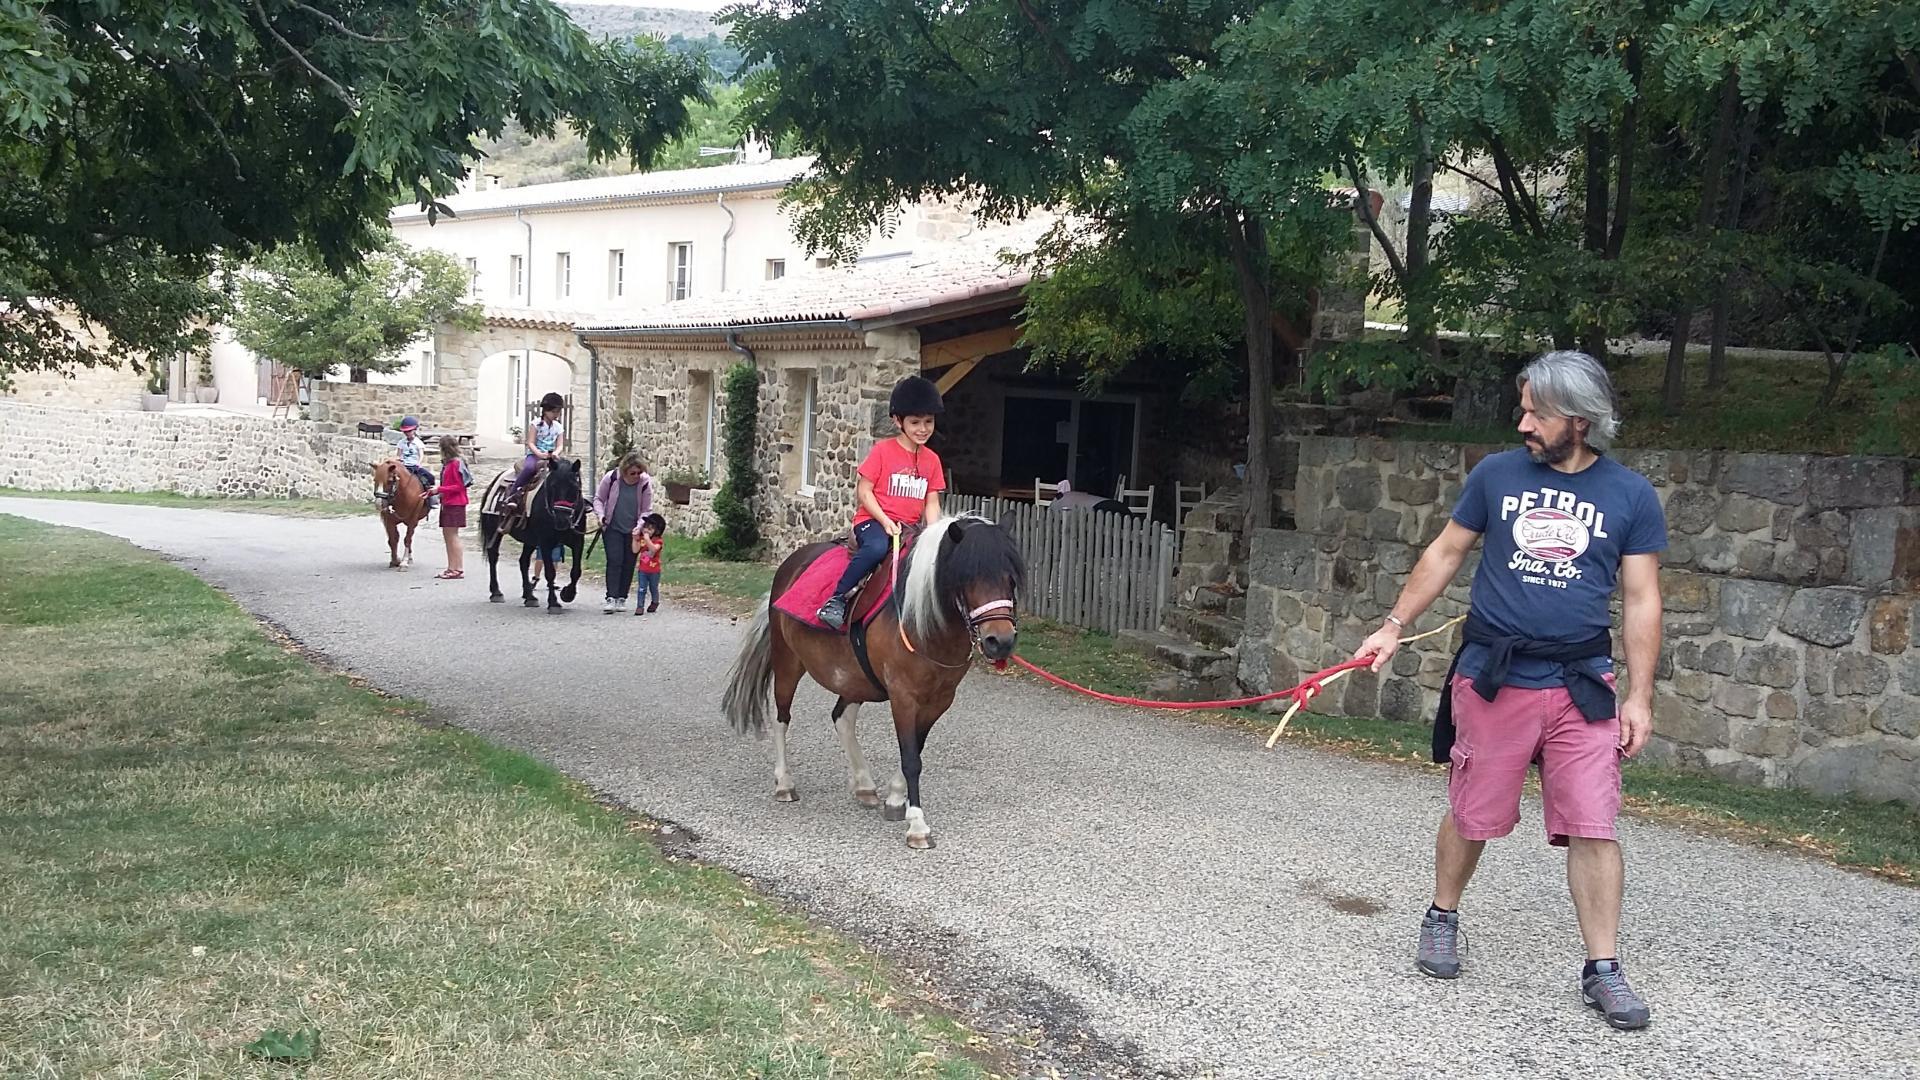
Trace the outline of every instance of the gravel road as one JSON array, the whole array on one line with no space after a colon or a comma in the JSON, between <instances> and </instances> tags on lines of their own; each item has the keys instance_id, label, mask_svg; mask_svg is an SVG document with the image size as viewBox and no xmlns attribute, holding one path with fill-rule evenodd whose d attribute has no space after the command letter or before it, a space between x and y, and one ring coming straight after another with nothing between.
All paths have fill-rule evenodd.
<instances>
[{"instance_id":1,"label":"gravel road","mask_svg":"<svg viewBox=\"0 0 1920 1080\"><path fill-rule=\"evenodd\" d=\"M1920 1076L1920 891L1631 818L1623 826L1630 878L1622 953L1655 1018L1644 1032L1614 1033L1578 1000L1579 947L1559 854L1546 846L1534 802L1514 837L1491 846L1463 910L1472 949L1466 975L1451 984L1425 979L1410 964L1415 927L1430 892L1430 833L1444 806L1439 775L1285 745L1269 753L1250 735L1071 697L1023 678L973 674L930 741L924 791L938 850L909 852L901 827L853 804L821 690L803 687L791 744L802 802L774 804L767 746L731 735L718 711L719 682L742 625L669 602L656 617L603 617L593 596L563 616L486 603L484 578L439 583L439 535L421 535L421 560L410 572L389 571L377 523L0 498L0 512L115 534L174 558L327 658L387 691L428 701L447 719L529 752L691 834L690 848L933 977L943 998L994 1028L1039 1027L1059 1075L1139 1074L1190 1077L1877 1077ZM883 709L869 706L861 738L882 782L897 761ZM578 677L532 696L520 675L564 658Z\"/></svg>"}]
</instances>

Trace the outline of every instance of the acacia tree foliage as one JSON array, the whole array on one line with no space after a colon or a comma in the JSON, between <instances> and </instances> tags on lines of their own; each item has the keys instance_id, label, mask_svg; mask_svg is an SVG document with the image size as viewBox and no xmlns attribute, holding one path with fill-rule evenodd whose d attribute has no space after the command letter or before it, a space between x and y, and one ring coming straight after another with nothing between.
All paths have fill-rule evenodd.
<instances>
[{"instance_id":1,"label":"acacia tree foliage","mask_svg":"<svg viewBox=\"0 0 1920 1080\"><path fill-rule=\"evenodd\" d=\"M1413 342L1425 348L1436 323L1488 335L1512 347L1547 339L1605 356L1608 336L1637 328L1670 334L1667 406L1680 405L1690 330L1696 311L1711 311L1710 386L1725 381L1724 351L1737 281L1751 306L1790 314L1829 356L1828 401L1860 339L1853 331L1903 306L1879 280L1884 266L1900 266L1920 200L1915 151L1920 6L1855 0L1635 0L1582 4L1529 0L1495 5L1373 0L1297 0L1267 5L1248 25L1236 29L1256 70L1287 71L1305 84L1289 122L1314 126L1339 148L1338 174L1356 183L1405 182L1412 190L1405 248L1389 252L1380 291L1405 303ZM1475 185L1487 209L1453 220L1429 254L1427 189L1434 173L1452 171Z\"/></svg>"},{"instance_id":2,"label":"acacia tree foliage","mask_svg":"<svg viewBox=\"0 0 1920 1080\"><path fill-rule=\"evenodd\" d=\"M1319 155L1282 150L1289 130L1272 122L1279 80L1225 80L1221 35L1257 12L1255 0L1197 0L1175 5L1146 0L996 0L954 6L907 0L760 0L729 12L733 39L759 71L750 79L746 123L818 157L817 176L794 193L799 232L811 244L841 253L892 217L902 200L952 198L971 201L984 219L1003 219L1045 207L1083 216L1095 238L1056 238L1052 255L1095 255L1106 243L1141 253L1152 248L1129 238L1186 229L1193 253L1210 250L1221 263L1194 262L1169 277L1210 293L1216 311L1220 282L1230 282L1248 374L1248 519L1258 527L1270 524L1271 496L1267 457L1273 375L1276 217L1327 213ZM1249 126L1265 133L1259 153L1250 152Z\"/></svg>"},{"instance_id":3,"label":"acacia tree foliage","mask_svg":"<svg viewBox=\"0 0 1920 1080\"><path fill-rule=\"evenodd\" d=\"M0 0L0 204L0 371L111 361L116 354L161 355L204 344L204 319L221 301L211 276L222 255L242 260L284 244L306 243L328 267L343 269L376 244L390 206L408 197L426 205L451 192L476 155L475 136L497 136L508 118L542 136L564 124L580 134L595 158L621 156L642 165L684 125L687 100L702 95L696 66L651 43L592 41L547 0L164 0ZM60 319L74 312L108 337L107 348L89 348Z\"/></svg>"},{"instance_id":4,"label":"acacia tree foliage","mask_svg":"<svg viewBox=\"0 0 1920 1080\"><path fill-rule=\"evenodd\" d=\"M337 272L328 268L319 254L305 247L281 247L238 274L238 297L231 323L236 341L254 352L313 378L323 378L343 367L381 372L397 371L409 361L398 351L443 321L475 330L480 324L480 309L467 301L468 279L466 271L445 253L405 246L389 236L355 266Z\"/></svg>"}]
</instances>

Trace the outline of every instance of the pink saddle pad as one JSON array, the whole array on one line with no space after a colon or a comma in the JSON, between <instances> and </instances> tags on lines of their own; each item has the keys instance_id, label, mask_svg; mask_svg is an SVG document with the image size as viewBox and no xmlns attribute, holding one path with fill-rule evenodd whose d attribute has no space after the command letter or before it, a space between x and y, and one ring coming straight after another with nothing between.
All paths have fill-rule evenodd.
<instances>
[{"instance_id":1,"label":"pink saddle pad","mask_svg":"<svg viewBox=\"0 0 1920 1080\"><path fill-rule=\"evenodd\" d=\"M852 552L843 545L836 544L814 559L773 603L775 608L811 627L830 630L816 618L816 612L829 599L851 559ZM865 610L860 620L867 623L893 593L893 581L889 563L883 563L868 577L868 583L879 583L878 598L871 598L863 593L859 598L859 606Z\"/></svg>"}]
</instances>

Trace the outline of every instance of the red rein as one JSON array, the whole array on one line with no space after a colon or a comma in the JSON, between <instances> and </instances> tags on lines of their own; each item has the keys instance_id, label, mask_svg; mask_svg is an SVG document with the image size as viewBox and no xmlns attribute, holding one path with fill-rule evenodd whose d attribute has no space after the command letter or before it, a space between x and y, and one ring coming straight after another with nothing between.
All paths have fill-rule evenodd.
<instances>
[{"instance_id":1,"label":"red rein","mask_svg":"<svg viewBox=\"0 0 1920 1080\"><path fill-rule=\"evenodd\" d=\"M1025 669L1058 686L1107 702L1138 707L1177 710L1220 709L1237 708L1280 699L1295 699L1303 708L1309 699L1319 693L1325 680L1342 671L1366 667L1372 662L1368 659L1356 659L1318 671L1295 686L1281 691L1250 697L1209 701L1158 701L1103 693L1074 683L1045 670L1015 654L1011 660ZM1005 661L996 662L996 668L1004 670Z\"/></svg>"}]
</instances>

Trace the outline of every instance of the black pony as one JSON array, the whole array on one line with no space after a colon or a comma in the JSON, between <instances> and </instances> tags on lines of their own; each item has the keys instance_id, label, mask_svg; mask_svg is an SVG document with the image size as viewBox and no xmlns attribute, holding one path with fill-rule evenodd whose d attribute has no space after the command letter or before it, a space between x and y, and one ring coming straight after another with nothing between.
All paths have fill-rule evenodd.
<instances>
[{"instance_id":1,"label":"black pony","mask_svg":"<svg viewBox=\"0 0 1920 1080\"><path fill-rule=\"evenodd\" d=\"M480 526L482 543L489 567L490 602L504 602L497 578L497 560L503 536L509 535L524 546L520 559L524 607L538 607L529 565L536 551L545 553L562 546L571 551L572 563L570 581L556 594L552 563L546 564L547 610L557 613L563 610L561 601L572 603L581 574L587 505L582 497L581 462L576 459L554 458L548 463L543 481L527 500L526 514L513 518L511 528L503 530L508 508L497 506L496 491L509 482L516 470L504 470L489 484L481 502Z\"/></svg>"}]
</instances>

